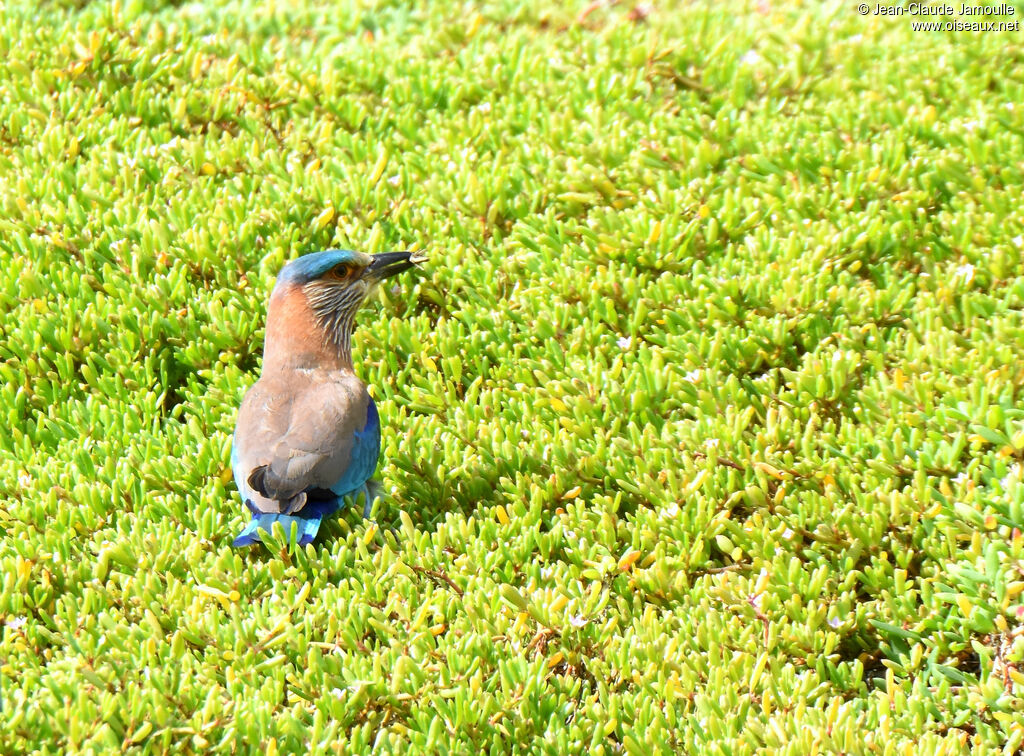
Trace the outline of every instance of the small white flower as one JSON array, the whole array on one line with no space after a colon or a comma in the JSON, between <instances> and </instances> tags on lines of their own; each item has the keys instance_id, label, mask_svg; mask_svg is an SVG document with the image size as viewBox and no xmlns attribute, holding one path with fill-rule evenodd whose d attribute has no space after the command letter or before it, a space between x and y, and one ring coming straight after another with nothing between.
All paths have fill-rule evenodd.
<instances>
[{"instance_id":1,"label":"small white flower","mask_svg":"<svg viewBox=\"0 0 1024 756\"><path fill-rule=\"evenodd\" d=\"M782 538L786 540L790 539L794 535L794 531L787 527L782 534Z\"/></svg>"},{"instance_id":2,"label":"small white flower","mask_svg":"<svg viewBox=\"0 0 1024 756\"><path fill-rule=\"evenodd\" d=\"M477 112L485 114L490 113L492 107L490 102L482 102L474 108Z\"/></svg>"},{"instance_id":3,"label":"small white flower","mask_svg":"<svg viewBox=\"0 0 1024 756\"><path fill-rule=\"evenodd\" d=\"M975 269L973 265L968 263L960 266L956 270L956 276L962 278L964 283L968 284L974 279Z\"/></svg>"},{"instance_id":4,"label":"small white flower","mask_svg":"<svg viewBox=\"0 0 1024 756\"><path fill-rule=\"evenodd\" d=\"M720 443L720 439L714 438L710 438L704 441L704 447L709 449L718 447Z\"/></svg>"},{"instance_id":5,"label":"small white flower","mask_svg":"<svg viewBox=\"0 0 1024 756\"><path fill-rule=\"evenodd\" d=\"M343 690L335 686L330 692L336 699L341 699L344 694Z\"/></svg>"},{"instance_id":6,"label":"small white flower","mask_svg":"<svg viewBox=\"0 0 1024 756\"><path fill-rule=\"evenodd\" d=\"M400 184L401 180L401 175L397 174L392 176L387 179L387 183L391 185L392 187L396 187Z\"/></svg>"},{"instance_id":7,"label":"small white flower","mask_svg":"<svg viewBox=\"0 0 1024 756\"><path fill-rule=\"evenodd\" d=\"M1024 248L1024 235L1018 235L1013 237L1011 241L1019 248Z\"/></svg>"},{"instance_id":8,"label":"small white flower","mask_svg":"<svg viewBox=\"0 0 1024 756\"><path fill-rule=\"evenodd\" d=\"M700 369L695 369L688 372L683 376L683 380L691 383L695 383L701 378L702 372Z\"/></svg>"},{"instance_id":9,"label":"small white flower","mask_svg":"<svg viewBox=\"0 0 1024 756\"><path fill-rule=\"evenodd\" d=\"M954 482L958 484L963 485L970 481L970 477L966 472L961 473L954 478Z\"/></svg>"},{"instance_id":10,"label":"small white flower","mask_svg":"<svg viewBox=\"0 0 1024 756\"><path fill-rule=\"evenodd\" d=\"M617 339L617 344L619 348L625 350L631 348L632 338L630 337L621 337Z\"/></svg>"},{"instance_id":11,"label":"small white flower","mask_svg":"<svg viewBox=\"0 0 1024 756\"><path fill-rule=\"evenodd\" d=\"M569 618L569 621L572 626L579 628L585 626L590 621L581 615L577 615Z\"/></svg>"},{"instance_id":12,"label":"small white flower","mask_svg":"<svg viewBox=\"0 0 1024 756\"><path fill-rule=\"evenodd\" d=\"M964 123L964 128L968 133L972 133L976 131L982 124L977 120L972 120Z\"/></svg>"},{"instance_id":13,"label":"small white flower","mask_svg":"<svg viewBox=\"0 0 1024 756\"><path fill-rule=\"evenodd\" d=\"M19 629L24 626L27 622L27 618L23 616L19 616L10 619L6 621L6 626L12 629Z\"/></svg>"},{"instance_id":14,"label":"small white flower","mask_svg":"<svg viewBox=\"0 0 1024 756\"><path fill-rule=\"evenodd\" d=\"M673 518L677 517L680 511L678 503L673 501L662 512L662 516L668 518Z\"/></svg>"},{"instance_id":15,"label":"small white flower","mask_svg":"<svg viewBox=\"0 0 1024 756\"><path fill-rule=\"evenodd\" d=\"M762 57L756 50L750 49L741 58L741 62L744 64L753 66L757 65L763 61Z\"/></svg>"},{"instance_id":16,"label":"small white flower","mask_svg":"<svg viewBox=\"0 0 1024 756\"><path fill-rule=\"evenodd\" d=\"M828 625L834 629L839 627L843 622L837 617L828 620Z\"/></svg>"}]
</instances>

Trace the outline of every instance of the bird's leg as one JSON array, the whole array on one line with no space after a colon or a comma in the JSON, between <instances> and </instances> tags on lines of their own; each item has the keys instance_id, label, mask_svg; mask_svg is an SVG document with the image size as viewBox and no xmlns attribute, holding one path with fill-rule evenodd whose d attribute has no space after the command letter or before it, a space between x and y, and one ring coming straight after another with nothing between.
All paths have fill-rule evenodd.
<instances>
[{"instance_id":1,"label":"bird's leg","mask_svg":"<svg viewBox=\"0 0 1024 756\"><path fill-rule=\"evenodd\" d=\"M371 500L369 487L364 483L362 490L364 498L363 517L365 519L369 519L372 507L372 500Z\"/></svg>"},{"instance_id":2,"label":"bird's leg","mask_svg":"<svg viewBox=\"0 0 1024 756\"><path fill-rule=\"evenodd\" d=\"M363 486L364 501L363 516L364 519L369 519L371 512L377 486L373 485L371 481L367 481Z\"/></svg>"}]
</instances>

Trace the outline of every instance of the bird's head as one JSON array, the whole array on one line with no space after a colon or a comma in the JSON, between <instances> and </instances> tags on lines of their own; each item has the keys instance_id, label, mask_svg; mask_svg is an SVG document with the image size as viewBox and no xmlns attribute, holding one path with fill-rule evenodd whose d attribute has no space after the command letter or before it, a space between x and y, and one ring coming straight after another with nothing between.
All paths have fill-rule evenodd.
<instances>
[{"instance_id":1,"label":"bird's head","mask_svg":"<svg viewBox=\"0 0 1024 756\"><path fill-rule=\"evenodd\" d=\"M298 289L302 291L317 323L330 340L347 351L355 313L377 284L383 280L410 268L427 258L422 253L392 252L373 255L347 250L328 250L305 255L286 264L279 274L275 289Z\"/></svg>"}]
</instances>

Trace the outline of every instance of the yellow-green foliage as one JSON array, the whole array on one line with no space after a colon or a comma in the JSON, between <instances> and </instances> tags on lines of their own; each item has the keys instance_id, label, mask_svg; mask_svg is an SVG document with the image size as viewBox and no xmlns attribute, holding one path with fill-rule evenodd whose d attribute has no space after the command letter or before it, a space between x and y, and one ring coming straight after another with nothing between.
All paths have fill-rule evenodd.
<instances>
[{"instance_id":1,"label":"yellow-green foliage","mask_svg":"<svg viewBox=\"0 0 1024 756\"><path fill-rule=\"evenodd\" d=\"M153 752L606 753L1011 753L1023 742L1024 640L1024 365L1024 105L1019 34L912 33L908 18L862 17L850 2L584 3L192 2L9 3L0 13L0 570L0 753ZM258 375L267 297L278 268L294 255L329 247L428 250L433 258L419 277L407 273L364 310L355 340L357 371L372 384L383 417L382 497L374 525L350 511L326 525L316 545L297 550L279 531L268 549L234 552L228 544L247 518L229 475L230 436L239 400Z\"/></svg>"}]
</instances>

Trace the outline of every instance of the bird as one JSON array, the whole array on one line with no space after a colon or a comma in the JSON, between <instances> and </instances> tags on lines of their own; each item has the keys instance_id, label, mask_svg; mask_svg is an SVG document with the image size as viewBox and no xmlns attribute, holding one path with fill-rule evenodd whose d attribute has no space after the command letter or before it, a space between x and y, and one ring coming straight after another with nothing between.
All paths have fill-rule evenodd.
<instances>
[{"instance_id":1,"label":"bird","mask_svg":"<svg viewBox=\"0 0 1024 756\"><path fill-rule=\"evenodd\" d=\"M271 532L273 523L279 522L287 535L296 525L298 545L313 543L323 518L345 506L345 497L364 495L363 517L368 519L371 507L371 478L376 470L380 449L380 417L366 386L354 373L350 346L356 312L377 284L426 260L425 254L412 252L387 252L373 255L349 250L334 249L307 254L290 261L281 269L269 300L261 376L246 393L240 406L232 442L231 465L236 487L253 518L231 544L236 548L261 542L260 530Z\"/></svg>"}]
</instances>

